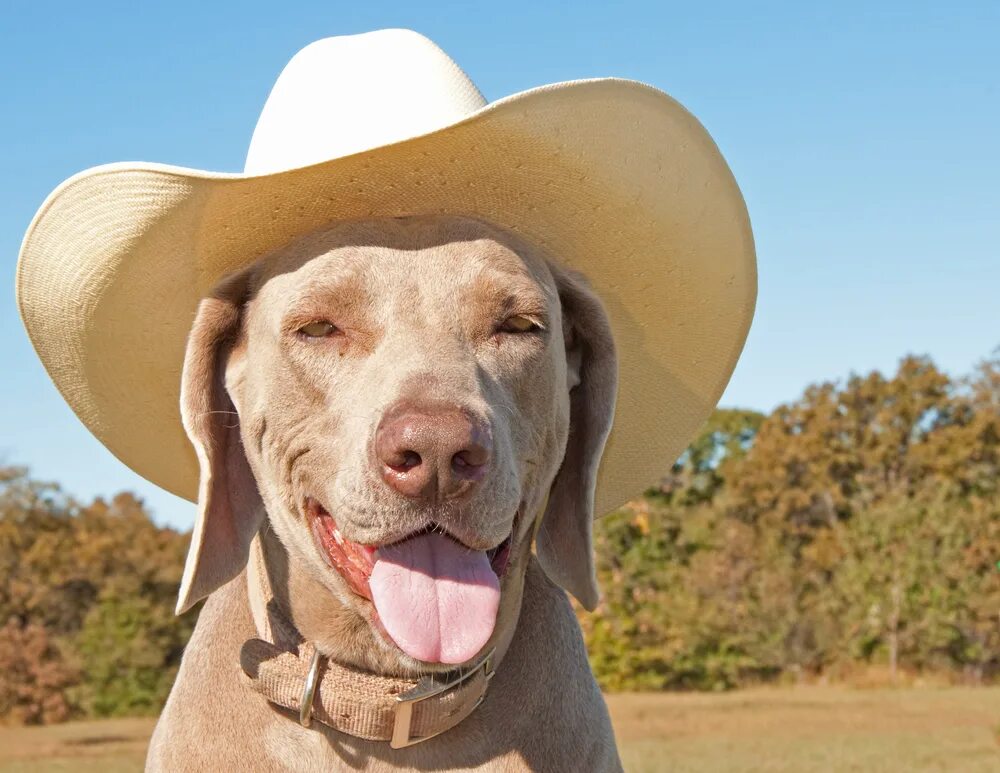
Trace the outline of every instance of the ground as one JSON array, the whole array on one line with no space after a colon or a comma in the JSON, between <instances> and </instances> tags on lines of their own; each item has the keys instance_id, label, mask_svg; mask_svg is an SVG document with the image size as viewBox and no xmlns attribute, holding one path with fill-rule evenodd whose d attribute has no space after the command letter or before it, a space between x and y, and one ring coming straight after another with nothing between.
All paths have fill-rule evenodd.
<instances>
[{"instance_id":1,"label":"ground","mask_svg":"<svg viewBox=\"0 0 1000 773\"><path fill-rule=\"evenodd\" d=\"M724 771L734 773L892 772L954 771L964 773L1000 773L1000 688L954 688L890 690L865 690L825 687L747 690L724 694L674 694L610 695L608 699L626 770L634 773ZM116 773L140 770L153 719L118 719L75 723L39 728L0 728L0 773L56 773Z\"/></svg>"}]
</instances>

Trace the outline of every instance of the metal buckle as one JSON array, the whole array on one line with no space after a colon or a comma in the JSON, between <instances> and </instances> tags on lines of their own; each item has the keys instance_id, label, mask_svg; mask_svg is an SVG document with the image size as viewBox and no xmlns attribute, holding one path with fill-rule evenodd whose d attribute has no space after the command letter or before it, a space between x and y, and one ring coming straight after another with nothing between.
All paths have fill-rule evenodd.
<instances>
[{"instance_id":1,"label":"metal buckle","mask_svg":"<svg viewBox=\"0 0 1000 773\"><path fill-rule=\"evenodd\" d=\"M319 650L315 649L304 683L303 692L300 700L299 719L301 725L305 728L311 727L311 718L313 710L314 697L318 683L318 679L319 665L321 656Z\"/></svg>"},{"instance_id":2,"label":"metal buckle","mask_svg":"<svg viewBox=\"0 0 1000 773\"><path fill-rule=\"evenodd\" d=\"M434 733L417 737L410 737L413 709L416 704L460 686L471 679L480 671L486 672L483 690L476 703L469 712L473 711L483 702L489 681L494 675L492 661L495 649L491 649L479 663L464 674L460 670L458 676L450 681L438 684L434 682L432 677L425 677L414 688L396 697L395 716L392 737L390 741L391 748L398 749L408 747L429 739L455 726L448 726Z\"/></svg>"}]
</instances>

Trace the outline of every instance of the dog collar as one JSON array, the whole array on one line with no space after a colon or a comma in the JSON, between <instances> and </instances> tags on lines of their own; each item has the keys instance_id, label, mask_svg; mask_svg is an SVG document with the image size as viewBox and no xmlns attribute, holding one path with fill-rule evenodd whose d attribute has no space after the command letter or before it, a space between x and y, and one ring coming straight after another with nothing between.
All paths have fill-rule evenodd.
<instances>
[{"instance_id":1,"label":"dog collar","mask_svg":"<svg viewBox=\"0 0 1000 773\"><path fill-rule=\"evenodd\" d=\"M240 658L243 677L250 687L272 703L296 713L302 726L309 728L313 719L344 733L368 740L389 741L391 748L404 748L436 736L458 725L482 703L495 670L496 654L493 649L468 666L445 673L431 674L417 680L381 676L339 664L322 655L311 642L305 641L291 622L277 612L264 560L261 541L258 536L253 543L247 572L252 614L260 637L248 640L241 649Z\"/></svg>"}]
</instances>

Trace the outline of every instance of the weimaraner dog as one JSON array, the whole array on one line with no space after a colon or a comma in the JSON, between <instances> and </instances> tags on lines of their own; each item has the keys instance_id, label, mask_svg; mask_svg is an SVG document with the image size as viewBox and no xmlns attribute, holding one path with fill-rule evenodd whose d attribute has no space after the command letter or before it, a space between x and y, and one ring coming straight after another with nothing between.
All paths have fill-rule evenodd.
<instances>
[{"instance_id":1,"label":"weimaraner dog","mask_svg":"<svg viewBox=\"0 0 1000 773\"><path fill-rule=\"evenodd\" d=\"M225 278L200 305L188 342L182 385L182 418L202 463L199 514L205 526L186 569L180 608L208 595L150 747L146 766L152 771L447 771L621 771L606 705L589 668L579 626L563 588L591 607L598 598L590 540L596 472L612 420L617 378L616 354L606 314L584 280L511 232L472 218L440 215L344 222L307 236Z\"/></svg>"}]
</instances>

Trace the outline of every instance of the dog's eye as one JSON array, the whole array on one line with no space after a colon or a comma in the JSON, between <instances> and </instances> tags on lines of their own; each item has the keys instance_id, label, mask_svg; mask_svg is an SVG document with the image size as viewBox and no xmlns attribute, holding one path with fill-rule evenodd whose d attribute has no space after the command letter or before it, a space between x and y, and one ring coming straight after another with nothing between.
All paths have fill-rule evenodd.
<instances>
[{"instance_id":1,"label":"dog's eye","mask_svg":"<svg viewBox=\"0 0 1000 773\"><path fill-rule=\"evenodd\" d=\"M337 332L336 326L331 323L324 321L313 321L299 328L298 332L302 335L308 338L325 338Z\"/></svg>"},{"instance_id":2,"label":"dog's eye","mask_svg":"<svg viewBox=\"0 0 1000 773\"><path fill-rule=\"evenodd\" d=\"M508 318L499 326L498 331L506 333L519 334L536 332L542 329L540 324L530 317L525 315L515 315Z\"/></svg>"}]
</instances>

